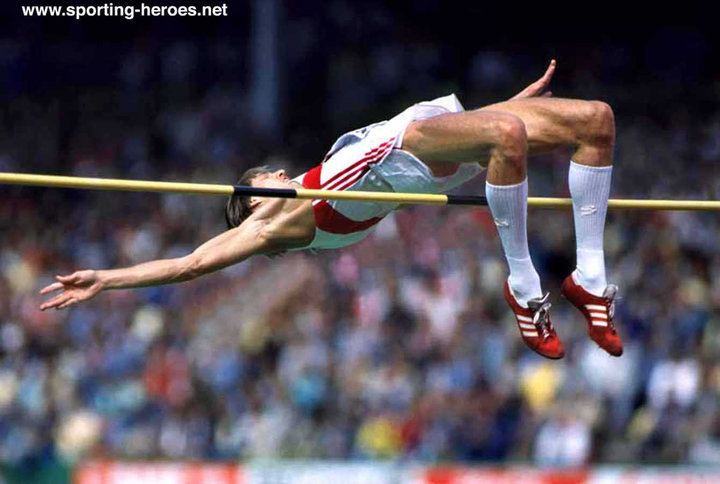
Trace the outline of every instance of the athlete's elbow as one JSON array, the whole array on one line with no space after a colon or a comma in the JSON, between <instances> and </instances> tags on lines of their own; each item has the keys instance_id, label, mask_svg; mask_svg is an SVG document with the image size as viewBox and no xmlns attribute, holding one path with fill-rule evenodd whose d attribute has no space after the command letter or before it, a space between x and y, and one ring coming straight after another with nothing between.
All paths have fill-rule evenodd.
<instances>
[{"instance_id":1,"label":"athlete's elbow","mask_svg":"<svg viewBox=\"0 0 720 484\"><path fill-rule=\"evenodd\" d=\"M191 254L183 258L180 281L186 281L191 280L201 276L208 272L206 269L201 257L196 254Z\"/></svg>"}]
</instances>

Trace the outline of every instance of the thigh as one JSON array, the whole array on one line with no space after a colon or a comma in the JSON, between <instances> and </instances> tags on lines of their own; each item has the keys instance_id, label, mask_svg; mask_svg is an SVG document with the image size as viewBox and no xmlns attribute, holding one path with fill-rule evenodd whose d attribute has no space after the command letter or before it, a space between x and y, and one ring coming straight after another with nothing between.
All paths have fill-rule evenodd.
<instances>
[{"instance_id":1,"label":"thigh","mask_svg":"<svg viewBox=\"0 0 720 484\"><path fill-rule=\"evenodd\" d=\"M475 110L466 112L444 114L421 120L413 121L407 128L403 138L402 149L408 151L427 164L448 163L460 163L479 162L484 164L493 145L498 142L498 125L507 120L508 113Z\"/></svg>"},{"instance_id":2,"label":"thigh","mask_svg":"<svg viewBox=\"0 0 720 484\"><path fill-rule=\"evenodd\" d=\"M538 97L510 100L480 108L480 112L504 112L512 114L520 118L525 124L528 140L529 154L536 154L550 151L562 146L577 146L582 128L592 114L593 110L592 101L556 98L544 98Z\"/></svg>"}]
</instances>

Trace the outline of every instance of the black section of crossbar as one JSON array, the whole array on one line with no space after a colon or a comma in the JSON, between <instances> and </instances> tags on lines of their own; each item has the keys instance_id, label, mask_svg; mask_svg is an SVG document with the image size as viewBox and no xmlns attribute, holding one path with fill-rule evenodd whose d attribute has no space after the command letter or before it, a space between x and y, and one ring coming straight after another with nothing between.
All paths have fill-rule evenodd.
<instances>
[{"instance_id":1,"label":"black section of crossbar","mask_svg":"<svg viewBox=\"0 0 720 484\"><path fill-rule=\"evenodd\" d=\"M448 201L447 205L466 205L487 206L488 202L486 196L475 196L453 195L447 195Z\"/></svg>"},{"instance_id":2,"label":"black section of crossbar","mask_svg":"<svg viewBox=\"0 0 720 484\"><path fill-rule=\"evenodd\" d=\"M234 195L245 196L261 196L281 198L297 198L297 191L293 189L275 188L267 188L238 185L233 186Z\"/></svg>"}]
</instances>

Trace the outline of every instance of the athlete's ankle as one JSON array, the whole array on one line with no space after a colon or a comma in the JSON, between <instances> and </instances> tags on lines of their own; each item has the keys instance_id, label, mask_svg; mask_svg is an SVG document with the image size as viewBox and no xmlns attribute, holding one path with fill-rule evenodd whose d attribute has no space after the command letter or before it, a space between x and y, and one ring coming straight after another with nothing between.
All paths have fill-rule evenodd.
<instances>
[{"instance_id":1,"label":"athlete's ankle","mask_svg":"<svg viewBox=\"0 0 720 484\"><path fill-rule=\"evenodd\" d=\"M572 276L576 283L588 292L601 298L607 286L607 282L604 267L601 270L591 271L586 269L582 270L578 268L573 271Z\"/></svg>"},{"instance_id":2,"label":"athlete's ankle","mask_svg":"<svg viewBox=\"0 0 720 484\"><path fill-rule=\"evenodd\" d=\"M518 303L523 307L528 307L527 302L531 299L542 297L542 290L539 276L534 267L530 258L524 259L516 259L508 258L508 262L511 269L508 280L509 286Z\"/></svg>"}]
</instances>

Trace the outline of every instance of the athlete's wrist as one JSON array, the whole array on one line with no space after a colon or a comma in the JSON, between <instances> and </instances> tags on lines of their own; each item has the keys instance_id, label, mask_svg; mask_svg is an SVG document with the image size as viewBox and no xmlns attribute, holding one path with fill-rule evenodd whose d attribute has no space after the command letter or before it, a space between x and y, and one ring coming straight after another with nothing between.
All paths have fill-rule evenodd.
<instances>
[{"instance_id":1,"label":"athlete's wrist","mask_svg":"<svg viewBox=\"0 0 720 484\"><path fill-rule=\"evenodd\" d=\"M116 284L113 284L113 280L109 273L111 271L103 270L97 270L96 273L96 282L100 288L101 291L115 288L120 287Z\"/></svg>"}]
</instances>

